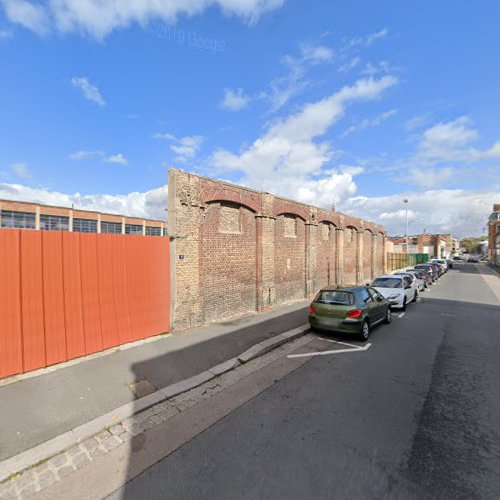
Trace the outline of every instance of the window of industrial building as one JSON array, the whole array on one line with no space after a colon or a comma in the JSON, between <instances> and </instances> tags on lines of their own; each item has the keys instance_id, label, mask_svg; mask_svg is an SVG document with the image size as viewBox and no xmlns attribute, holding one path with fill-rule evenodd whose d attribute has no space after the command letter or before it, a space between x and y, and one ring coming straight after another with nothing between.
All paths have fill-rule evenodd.
<instances>
[{"instance_id":1,"label":"window of industrial building","mask_svg":"<svg viewBox=\"0 0 500 500\"><path fill-rule=\"evenodd\" d=\"M69 231L69 217L65 216L45 215L40 215L40 229L43 230L65 231Z\"/></svg>"},{"instance_id":2,"label":"window of industrial building","mask_svg":"<svg viewBox=\"0 0 500 500\"><path fill-rule=\"evenodd\" d=\"M155 236L161 236L162 234L162 232L161 227L158 227L146 226L146 235Z\"/></svg>"},{"instance_id":3,"label":"window of industrial building","mask_svg":"<svg viewBox=\"0 0 500 500\"><path fill-rule=\"evenodd\" d=\"M35 229L36 225L36 214L27 212L18 212L14 211L2 210L1 213L1 226L5 228L14 228Z\"/></svg>"},{"instance_id":4,"label":"window of industrial building","mask_svg":"<svg viewBox=\"0 0 500 500\"><path fill-rule=\"evenodd\" d=\"M101 233L114 234L122 234L122 223L118 222L115 222L101 221Z\"/></svg>"},{"instance_id":5,"label":"window of industrial building","mask_svg":"<svg viewBox=\"0 0 500 500\"><path fill-rule=\"evenodd\" d=\"M285 215L284 218L284 233L285 237L296 237L297 233L297 221L295 216L291 215Z\"/></svg>"},{"instance_id":6,"label":"window of industrial building","mask_svg":"<svg viewBox=\"0 0 500 500\"><path fill-rule=\"evenodd\" d=\"M163 236L167 236L168 234L168 229L169 228L165 227L163 229Z\"/></svg>"},{"instance_id":7,"label":"window of industrial building","mask_svg":"<svg viewBox=\"0 0 500 500\"><path fill-rule=\"evenodd\" d=\"M125 232L126 234L135 235L142 235L143 233L143 226L141 225L127 224L125 226Z\"/></svg>"},{"instance_id":8,"label":"window of industrial building","mask_svg":"<svg viewBox=\"0 0 500 500\"><path fill-rule=\"evenodd\" d=\"M73 232L96 233L97 231L97 220L84 219L74 218L73 221Z\"/></svg>"}]
</instances>

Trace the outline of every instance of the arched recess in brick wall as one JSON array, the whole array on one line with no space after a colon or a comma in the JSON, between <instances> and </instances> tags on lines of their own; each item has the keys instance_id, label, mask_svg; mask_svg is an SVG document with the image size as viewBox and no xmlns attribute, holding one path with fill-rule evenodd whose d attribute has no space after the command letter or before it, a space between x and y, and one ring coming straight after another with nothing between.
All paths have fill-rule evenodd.
<instances>
[{"instance_id":1,"label":"arched recess in brick wall","mask_svg":"<svg viewBox=\"0 0 500 500\"><path fill-rule=\"evenodd\" d=\"M305 253L306 231L305 220L294 214L284 213L277 216L275 223L275 276L276 298L277 303L304 298L306 294L305 257Z\"/></svg>"},{"instance_id":2,"label":"arched recess in brick wall","mask_svg":"<svg viewBox=\"0 0 500 500\"><path fill-rule=\"evenodd\" d=\"M344 284L349 285L356 284L356 269L357 247L357 230L352 226L346 226L344 233Z\"/></svg>"},{"instance_id":3,"label":"arched recess in brick wall","mask_svg":"<svg viewBox=\"0 0 500 500\"><path fill-rule=\"evenodd\" d=\"M200 236L200 285L204 302L205 321L209 322L240 315L256 310L256 224L255 213L246 206L230 201L211 201L207 205L202 222Z\"/></svg>"},{"instance_id":4,"label":"arched recess in brick wall","mask_svg":"<svg viewBox=\"0 0 500 500\"><path fill-rule=\"evenodd\" d=\"M380 275L384 273L384 238L385 238L384 234L379 232L376 237L376 246L375 269L375 274Z\"/></svg>"},{"instance_id":5,"label":"arched recess in brick wall","mask_svg":"<svg viewBox=\"0 0 500 500\"><path fill-rule=\"evenodd\" d=\"M323 221L319 223L317 233L317 258L316 262L317 286L319 288L336 284L336 226L332 223L328 221Z\"/></svg>"},{"instance_id":6,"label":"arched recess in brick wall","mask_svg":"<svg viewBox=\"0 0 500 500\"><path fill-rule=\"evenodd\" d=\"M363 233L363 279L366 283L372 279L372 256L373 238L373 234L368 228Z\"/></svg>"}]
</instances>

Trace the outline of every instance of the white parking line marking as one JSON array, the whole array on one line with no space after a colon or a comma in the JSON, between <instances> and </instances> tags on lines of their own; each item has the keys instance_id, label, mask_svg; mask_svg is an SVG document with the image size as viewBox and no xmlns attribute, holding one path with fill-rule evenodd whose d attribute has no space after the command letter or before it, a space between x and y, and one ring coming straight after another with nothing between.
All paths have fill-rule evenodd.
<instances>
[{"instance_id":1,"label":"white parking line marking","mask_svg":"<svg viewBox=\"0 0 500 500\"><path fill-rule=\"evenodd\" d=\"M307 357L322 356L326 355L353 352L365 351L369 349L372 343L368 343L363 347L359 347L351 349L332 350L328 351L315 352L307 353L293 354L287 355L287 358L296 358Z\"/></svg>"},{"instance_id":2,"label":"white parking line marking","mask_svg":"<svg viewBox=\"0 0 500 500\"><path fill-rule=\"evenodd\" d=\"M398 315L396 315L400 318L402 318L405 314L405 312L403 312Z\"/></svg>"},{"instance_id":3,"label":"white parking line marking","mask_svg":"<svg viewBox=\"0 0 500 500\"><path fill-rule=\"evenodd\" d=\"M318 337L318 339L333 343L336 343L348 346L353 348L357 348L360 347L360 346L338 341L332 339L328 339L320 337Z\"/></svg>"}]
</instances>

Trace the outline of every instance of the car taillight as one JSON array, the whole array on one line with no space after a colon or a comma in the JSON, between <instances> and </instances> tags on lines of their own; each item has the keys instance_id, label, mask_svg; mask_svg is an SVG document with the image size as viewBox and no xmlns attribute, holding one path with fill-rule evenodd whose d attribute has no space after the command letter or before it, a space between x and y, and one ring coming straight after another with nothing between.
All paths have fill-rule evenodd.
<instances>
[{"instance_id":1,"label":"car taillight","mask_svg":"<svg viewBox=\"0 0 500 500\"><path fill-rule=\"evenodd\" d=\"M350 310L347 314L347 318L358 318L361 316L362 312L362 310L360 309L352 309L354 310Z\"/></svg>"},{"instance_id":2,"label":"car taillight","mask_svg":"<svg viewBox=\"0 0 500 500\"><path fill-rule=\"evenodd\" d=\"M311 304L309 307L309 314L316 314L316 311L313 305Z\"/></svg>"}]
</instances>

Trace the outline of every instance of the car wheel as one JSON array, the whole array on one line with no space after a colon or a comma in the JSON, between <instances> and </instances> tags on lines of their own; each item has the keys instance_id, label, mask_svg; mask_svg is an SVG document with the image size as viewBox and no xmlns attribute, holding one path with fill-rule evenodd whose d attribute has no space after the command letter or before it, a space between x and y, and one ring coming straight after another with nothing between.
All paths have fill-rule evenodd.
<instances>
[{"instance_id":1,"label":"car wheel","mask_svg":"<svg viewBox=\"0 0 500 500\"><path fill-rule=\"evenodd\" d=\"M416 291L415 290L414 295L412 301L414 303L416 302L417 298L418 295Z\"/></svg>"},{"instance_id":2,"label":"car wheel","mask_svg":"<svg viewBox=\"0 0 500 500\"><path fill-rule=\"evenodd\" d=\"M367 340L369 336L370 330L369 324L368 321L364 321L362 327L360 334L359 333L360 338L363 342Z\"/></svg>"},{"instance_id":3,"label":"car wheel","mask_svg":"<svg viewBox=\"0 0 500 500\"><path fill-rule=\"evenodd\" d=\"M388 307L386 313L384 322L387 324L390 324L392 319L392 313L390 307Z\"/></svg>"},{"instance_id":4,"label":"car wheel","mask_svg":"<svg viewBox=\"0 0 500 500\"><path fill-rule=\"evenodd\" d=\"M402 311L406 311L407 305L406 295L403 302Z\"/></svg>"}]
</instances>

